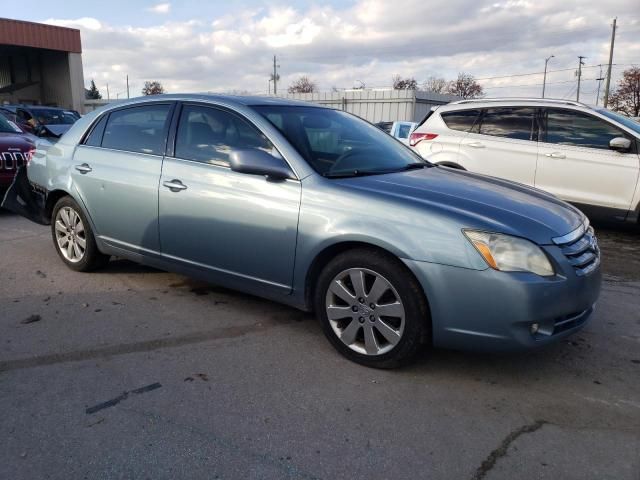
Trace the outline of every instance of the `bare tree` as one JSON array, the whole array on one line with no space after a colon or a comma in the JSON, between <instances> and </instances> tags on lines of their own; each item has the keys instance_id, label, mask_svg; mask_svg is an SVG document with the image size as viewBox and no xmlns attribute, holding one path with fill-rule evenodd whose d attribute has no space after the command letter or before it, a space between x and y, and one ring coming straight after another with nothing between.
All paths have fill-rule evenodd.
<instances>
[{"instance_id":1,"label":"bare tree","mask_svg":"<svg viewBox=\"0 0 640 480\"><path fill-rule=\"evenodd\" d=\"M162 84L158 81L145 81L144 88L143 86L142 93L144 95L153 95L162 94L166 93Z\"/></svg>"},{"instance_id":2,"label":"bare tree","mask_svg":"<svg viewBox=\"0 0 640 480\"><path fill-rule=\"evenodd\" d=\"M312 81L308 76L302 76L289 85L288 89L288 93L312 93L317 91L317 87L316 83Z\"/></svg>"},{"instance_id":3,"label":"bare tree","mask_svg":"<svg viewBox=\"0 0 640 480\"><path fill-rule=\"evenodd\" d=\"M458 74L457 80L451 80L447 86L446 93L458 96L464 99L470 99L482 97L485 95L482 87L475 79L472 75L463 72Z\"/></svg>"},{"instance_id":4,"label":"bare tree","mask_svg":"<svg viewBox=\"0 0 640 480\"><path fill-rule=\"evenodd\" d=\"M441 94L446 92L447 86L447 82L443 77L429 76L423 84L423 89L428 91Z\"/></svg>"},{"instance_id":5,"label":"bare tree","mask_svg":"<svg viewBox=\"0 0 640 480\"><path fill-rule=\"evenodd\" d=\"M623 76L618 83L617 87L609 98L609 105L612 110L619 112L632 117L636 117L640 116L640 67L633 67L623 72Z\"/></svg>"},{"instance_id":6,"label":"bare tree","mask_svg":"<svg viewBox=\"0 0 640 480\"><path fill-rule=\"evenodd\" d=\"M417 81L412 77L403 78L399 75L395 75L392 77L393 87L394 90L417 90Z\"/></svg>"}]
</instances>

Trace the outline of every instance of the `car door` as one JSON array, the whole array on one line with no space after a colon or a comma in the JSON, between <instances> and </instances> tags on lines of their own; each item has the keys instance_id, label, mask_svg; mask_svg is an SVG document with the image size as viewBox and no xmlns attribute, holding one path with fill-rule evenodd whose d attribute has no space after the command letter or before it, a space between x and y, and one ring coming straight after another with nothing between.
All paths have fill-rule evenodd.
<instances>
[{"instance_id":1,"label":"car door","mask_svg":"<svg viewBox=\"0 0 640 480\"><path fill-rule=\"evenodd\" d=\"M538 169L536 177L536 187L550 192L565 200L578 204L591 205L619 209L623 215L629 210L638 179L639 163L635 140L623 131L605 120L590 114L566 108L548 108L543 111L543 130L539 147ZM632 148L629 152L623 153L611 150L609 146L610 140L617 137L624 137L632 139Z\"/></svg>"},{"instance_id":2,"label":"car door","mask_svg":"<svg viewBox=\"0 0 640 480\"><path fill-rule=\"evenodd\" d=\"M174 102L152 103L118 109L102 116L81 145L76 149L73 160L72 179L100 238L112 245L133 252L159 252L158 219L158 187L169 124Z\"/></svg>"},{"instance_id":3,"label":"car door","mask_svg":"<svg viewBox=\"0 0 640 480\"><path fill-rule=\"evenodd\" d=\"M301 189L300 181L294 180L273 181L259 175L234 172L229 167L229 154L235 149L262 149L276 156L280 155L268 139L244 117L225 109L197 104L183 104L176 129L174 155L165 157L160 185L159 202L159 220L162 255L168 259L207 271L212 280L232 286L237 282L243 282L241 288L251 286L280 293L289 293L292 283Z\"/></svg>"},{"instance_id":4,"label":"car door","mask_svg":"<svg viewBox=\"0 0 640 480\"><path fill-rule=\"evenodd\" d=\"M472 129L460 142L459 155L459 163L468 170L502 178L533 186L535 179L537 156L537 132L536 109L532 107L487 107Z\"/></svg>"}]
</instances>

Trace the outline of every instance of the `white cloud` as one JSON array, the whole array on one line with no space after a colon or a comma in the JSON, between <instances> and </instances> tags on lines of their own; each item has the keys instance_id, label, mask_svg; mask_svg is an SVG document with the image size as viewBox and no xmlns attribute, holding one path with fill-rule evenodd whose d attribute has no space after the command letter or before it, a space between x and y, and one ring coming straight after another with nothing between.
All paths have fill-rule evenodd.
<instances>
[{"instance_id":1,"label":"white cloud","mask_svg":"<svg viewBox=\"0 0 640 480\"><path fill-rule=\"evenodd\" d=\"M167 14L169 13L171 8L171 4L169 3L159 3L147 9L148 11L159 14Z\"/></svg>"},{"instance_id":2,"label":"white cloud","mask_svg":"<svg viewBox=\"0 0 640 480\"><path fill-rule=\"evenodd\" d=\"M605 6L596 0L567 0L561 4L554 0L523 1L509 0L478 2L463 0L406 0L401 4L384 0L362 0L348 7L313 6L304 8L282 7L250 9L239 6L238 10L222 17L185 21L167 21L144 27L108 24L93 18L47 21L81 29L85 70L110 85L111 93L123 91L125 75L129 75L132 92L138 92L145 80L159 80L171 91L249 91L253 93L266 93L273 55L278 55L282 89L300 74L307 74L326 91L333 86L350 88L360 81L371 87L389 86L392 75L414 76L420 82L433 74L452 78L463 70L481 79L514 73L542 71L545 57L556 55L549 64L548 91L553 96L567 96L575 86L574 68L579 54L587 57L587 65L606 63L610 33L610 16L618 15L619 31L614 62L621 65L640 61L640 25L633 7L625 0L610 0ZM481 80L489 95L539 95L542 75L530 76ZM584 69L583 99L594 98L599 68ZM614 77L623 69L616 66Z\"/></svg>"},{"instance_id":3,"label":"white cloud","mask_svg":"<svg viewBox=\"0 0 640 480\"><path fill-rule=\"evenodd\" d=\"M102 23L98 20L94 18L88 17L84 17L72 20L64 19L48 19L43 21L43 23L59 26L65 27L82 29L87 30L100 30L102 27Z\"/></svg>"}]
</instances>

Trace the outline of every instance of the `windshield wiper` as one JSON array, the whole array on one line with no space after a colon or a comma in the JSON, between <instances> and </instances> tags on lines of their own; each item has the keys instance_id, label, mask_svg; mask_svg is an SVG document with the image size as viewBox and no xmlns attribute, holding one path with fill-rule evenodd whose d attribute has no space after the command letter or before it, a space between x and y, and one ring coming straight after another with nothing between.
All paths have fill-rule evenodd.
<instances>
[{"instance_id":1,"label":"windshield wiper","mask_svg":"<svg viewBox=\"0 0 640 480\"><path fill-rule=\"evenodd\" d=\"M397 171L404 171L408 170L426 168L430 166L429 164L422 162L414 162L416 163L411 163L406 165L400 170Z\"/></svg>"},{"instance_id":2,"label":"windshield wiper","mask_svg":"<svg viewBox=\"0 0 640 480\"><path fill-rule=\"evenodd\" d=\"M323 174L324 177L329 178L345 178L372 175L377 175L395 173L409 170L425 168L431 166L430 164L419 162L415 162L396 169L372 170L356 170L336 172L327 172Z\"/></svg>"},{"instance_id":3,"label":"windshield wiper","mask_svg":"<svg viewBox=\"0 0 640 480\"><path fill-rule=\"evenodd\" d=\"M385 173L389 173L385 171L371 171L351 170L353 171L331 172L326 172L322 174L325 178L344 178L355 177Z\"/></svg>"}]
</instances>

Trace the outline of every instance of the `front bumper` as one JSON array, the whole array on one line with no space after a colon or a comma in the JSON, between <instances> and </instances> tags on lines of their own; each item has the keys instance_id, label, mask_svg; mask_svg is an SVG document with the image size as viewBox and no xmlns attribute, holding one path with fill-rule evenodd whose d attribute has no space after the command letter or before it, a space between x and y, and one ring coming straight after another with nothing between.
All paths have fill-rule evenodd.
<instances>
[{"instance_id":1,"label":"front bumper","mask_svg":"<svg viewBox=\"0 0 640 480\"><path fill-rule=\"evenodd\" d=\"M546 251L552 259L558 273L552 277L543 277L527 272L501 272L488 268L483 271L410 260L403 260L421 283L427 297L431 312L433 344L438 347L485 351L517 351L539 347L561 340L584 326L592 314L600 292L601 278L600 266L585 276L578 276L557 247L547 247ZM531 328L534 323L539 324L537 333L531 334Z\"/></svg>"}]
</instances>

